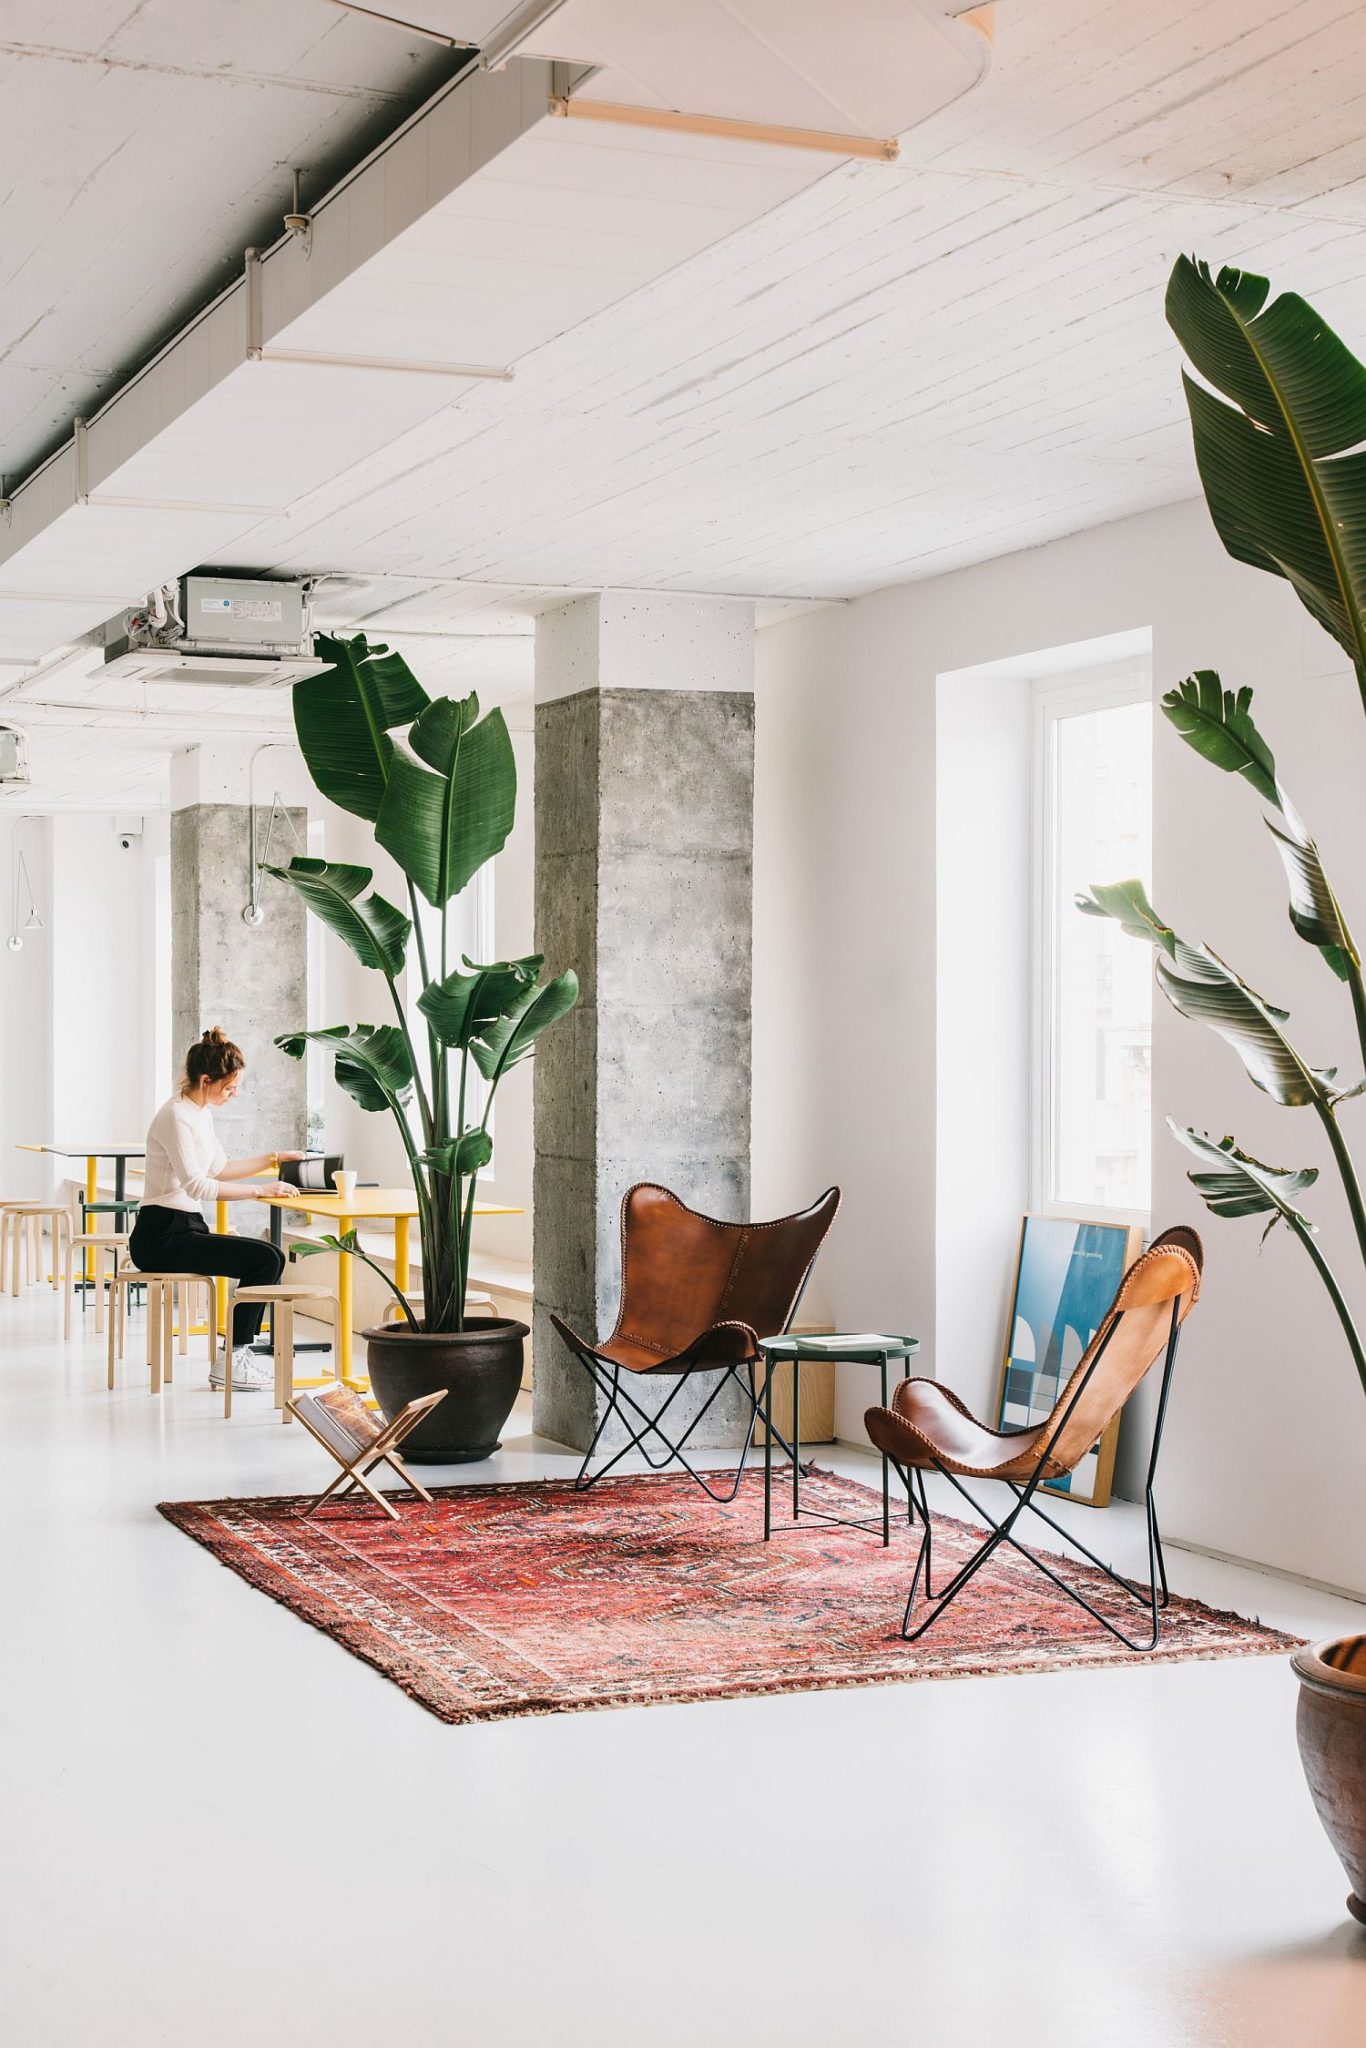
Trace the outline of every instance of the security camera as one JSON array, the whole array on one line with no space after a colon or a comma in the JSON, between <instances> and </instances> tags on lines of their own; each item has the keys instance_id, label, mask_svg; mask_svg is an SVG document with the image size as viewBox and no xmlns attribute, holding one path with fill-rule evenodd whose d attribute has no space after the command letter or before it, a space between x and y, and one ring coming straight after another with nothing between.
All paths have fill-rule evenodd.
<instances>
[{"instance_id":1,"label":"security camera","mask_svg":"<svg viewBox=\"0 0 1366 2048\"><path fill-rule=\"evenodd\" d=\"M133 835L125 833L119 835L118 842L120 849L125 851L132 850L135 844L135 839Z\"/></svg>"}]
</instances>

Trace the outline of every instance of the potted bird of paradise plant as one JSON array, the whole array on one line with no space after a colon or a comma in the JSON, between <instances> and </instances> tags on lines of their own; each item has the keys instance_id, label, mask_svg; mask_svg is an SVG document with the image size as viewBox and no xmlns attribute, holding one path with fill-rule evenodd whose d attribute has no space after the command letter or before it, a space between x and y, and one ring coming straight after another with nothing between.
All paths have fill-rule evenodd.
<instances>
[{"instance_id":1,"label":"potted bird of paradise plant","mask_svg":"<svg viewBox=\"0 0 1366 2048\"><path fill-rule=\"evenodd\" d=\"M328 1250L373 1266L398 1300L400 1321L364 1331L372 1388L390 1418L410 1398L442 1388L446 1396L405 1441L406 1457L444 1462L489 1456L521 1385L526 1324L465 1313L478 1174L492 1159L491 1114L499 1084L578 998L572 968L546 979L540 955L483 964L450 958L450 907L481 867L501 850L515 821L517 768L502 711L481 715L478 699L430 698L401 656L360 636L347 640L318 635L314 647L327 666L293 686L295 733L310 775L324 798L367 823L405 877L406 911L376 892L372 867L301 857L267 871L290 886L382 985L387 1021L288 1032L275 1041L287 1055L302 1059L313 1042L330 1054L338 1084L365 1111L391 1115L403 1143L413 1183L421 1243L421 1305L408 1299L351 1232L294 1248L296 1257ZM420 982L415 1027L403 990L414 973ZM483 1083L475 1114L474 1071Z\"/></svg>"},{"instance_id":2,"label":"potted bird of paradise plant","mask_svg":"<svg viewBox=\"0 0 1366 2048\"><path fill-rule=\"evenodd\" d=\"M1283 578L1350 659L1366 709L1366 401L1366 368L1304 299L1290 292L1271 300L1268 280L1240 270L1219 271L1182 257L1168 282L1167 316L1198 375L1183 375L1201 483L1219 537L1234 558ZM1180 1014L1215 1029L1236 1051L1251 1081L1281 1106L1311 1109L1326 1136L1362 1263L1366 1266L1366 1201L1339 1110L1366 1085L1312 1064L1290 1039L1288 1012L1262 998L1212 948L1181 938L1155 910L1138 881L1094 887L1077 901L1082 912L1110 918L1155 947L1157 985ZM1265 820L1285 869L1291 924L1341 986L1355 1026L1354 1058L1366 1073L1366 977L1341 897L1330 882L1314 838L1290 799L1254 714L1251 689L1228 690L1214 671L1198 671L1164 696L1160 708L1182 738L1212 766L1241 778L1265 805ZM1366 1637L1351 1636L1298 1652L1300 1750L1314 1803L1352 1883L1349 1910L1366 1922ZM1318 1244L1315 1225L1300 1203L1319 1178L1317 1167L1281 1168L1254 1158L1234 1142L1170 1124L1201 1165L1189 1177L1213 1214L1225 1218L1260 1217L1291 1230L1329 1296L1349 1355L1366 1391L1366 1346L1341 1281Z\"/></svg>"}]
</instances>

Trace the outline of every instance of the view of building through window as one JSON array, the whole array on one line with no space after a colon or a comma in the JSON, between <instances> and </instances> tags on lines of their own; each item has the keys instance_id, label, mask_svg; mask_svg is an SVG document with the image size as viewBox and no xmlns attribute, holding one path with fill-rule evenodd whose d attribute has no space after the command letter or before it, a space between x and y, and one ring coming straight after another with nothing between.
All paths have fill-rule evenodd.
<instances>
[{"instance_id":1,"label":"view of building through window","mask_svg":"<svg viewBox=\"0 0 1366 2048\"><path fill-rule=\"evenodd\" d=\"M1150 1113L1152 962L1150 948L1127 939L1112 921L1085 917L1075 909L1076 893L1092 884L1136 877L1151 885L1151 700L1146 678L1135 677L1047 690L1041 734L1043 859L1044 1077L1043 1192L1047 1207L1146 1213L1150 1200Z\"/></svg>"}]
</instances>

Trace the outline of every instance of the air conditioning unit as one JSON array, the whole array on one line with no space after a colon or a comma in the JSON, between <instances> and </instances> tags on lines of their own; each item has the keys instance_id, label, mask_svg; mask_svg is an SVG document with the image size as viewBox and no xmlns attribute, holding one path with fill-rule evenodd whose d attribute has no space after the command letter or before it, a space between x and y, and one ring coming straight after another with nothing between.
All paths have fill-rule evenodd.
<instances>
[{"instance_id":1,"label":"air conditioning unit","mask_svg":"<svg viewBox=\"0 0 1366 2048\"><path fill-rule=\"evenodd\" d=\"M304 582L191 574L182 578L178 587L151 593L146 603L108 622L104 631L104 675L142 681L218 687L281 687L318 670L313 652Z\"/></svg>"},{"instance_id":2,"label":"air conditioning unit","mask_svg":"<svg viewBox=\"0 0 1366 2048\"><path fill-rule=\"evenodd\" d=\"M20 730L7 726L0 726L0 784L27 784L30 778L27 760L26 739Z\"/></svg>"}]
</instances>

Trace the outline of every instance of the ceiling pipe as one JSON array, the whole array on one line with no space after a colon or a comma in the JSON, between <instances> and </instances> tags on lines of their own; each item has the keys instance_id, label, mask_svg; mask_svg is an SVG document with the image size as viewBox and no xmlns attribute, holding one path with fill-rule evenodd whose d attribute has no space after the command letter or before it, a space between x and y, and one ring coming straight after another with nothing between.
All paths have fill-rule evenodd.
<instances>
[{"instance_id":1,"label":"ceiling pipe","mask_svg":"<svg viewBox=\"0 0 1366 2048\"><path fill-rule=\"evenodd\" d=\"M500 71L533 34L561 10L565 0L526 0L526 4L514 9L496 24L480 45L479 60L480 68L489 71Z\"/></svg>"},{"instance_id":2,"label":"ceiling pipe","mask_svg":"<svg viewBox=\"0 0 1366 2048\"><path fill-rule=\"evenodd\" d=\"M512 368L472 365L432 360L405 359L260 347L251 356L251 360L264 363L353 369L380 372L429 375L507 383L514 381L515 372Z\"/></svg>"},{"instance_id":3,"label":"ceiling pipe","mask_svg":"<svg viewBox=\"0 0 1366 2048\"><path fill-rule=\"evenodd\" d=\"M258 739L264 742L288 744L292 728L285 724L272 724L261 718L238 718L220 711L197 718L165 711L101 705L91 699L75 700L20 696L9 699L12 713L23 718L33 730L104 731L131 733L144 732L159 746L163 741L194 740L223 736ZM62 714L54 718L40 715L50 712Z\"/></svg>"},{"instance_id":4,"label":"ceiling pipe","mask_svg":"<svg viewBox=\"0 0 1366 2048\"><path fill-rule=\"evenodd\" d=\"M360 4L355 0L331 0L331 3L346 11L366 17L456 50L473 50L476 46L464 40L455 38L445 33Z\"/></svg>"},{"instance_id":5,"label":"ceiling pipe","mask_svg":"<svg viewBox=\"0 0 1366 2048\"><path fill-rule=\"evenodd\" d=\"M881 139L611 102L552 95L548 111L559 117L637 128L716 137L853 158L893 162L900 156L900 143L894 138Z\"/></svg>"}]
</instances>

